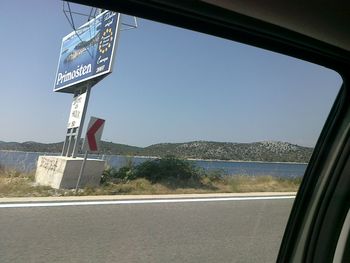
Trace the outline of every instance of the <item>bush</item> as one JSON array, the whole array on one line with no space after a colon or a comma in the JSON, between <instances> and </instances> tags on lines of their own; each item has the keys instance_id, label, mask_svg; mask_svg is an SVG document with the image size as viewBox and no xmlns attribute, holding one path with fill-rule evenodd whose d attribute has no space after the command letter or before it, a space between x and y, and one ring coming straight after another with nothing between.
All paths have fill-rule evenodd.
<instances>
[{"instance_id":1,"label":"bush","mask_svg":"<svg viewBox=\"0 0 350 263\"><path fill-rule=\"evenodd\" d=\"M143 178L147 179L153 183L156 183L165 180L171 179L175 179L179 181L196 180L200 179L199 170L192 165L187 161L175 158L176 157L168 156L161 159L157 159L144 162L135 167L134 178Z\"/></svg>"},{"instance_id":2,"label":"bush","mask_svg":"<svg viewBox=\"0 0 350 263\"><path fill-rule=\"evenodd\" d=\"M208 179L211 182L218 182L224 180L225 176L225 174L223 170L218 169L216 170L206 171L204 177Z\"/></svg>"},{"instance_id":3,"label":"bush","mask_svg":"<svg viewBox=\"0 0 350 263\"><path fill-rule=\"evenodd\" d=\"M121 167L115 174L115 178L117 178L123 181L127 181L132 180L136 178L134 174L134 167Z\"/></svg>"},{"instance_id":4,"label":"bush","mask_svg":"<svg viewBox=\"0 0 350 263\"><path fill-rule=\"evenodd\" d=\"M100 184L104 184L110 181L113 177L114 171L116 171L112 168L110 167L106 169L105 169L102 174L100 181Z\"/></svg>"},{"instance_id":5,"label":"bush","mask_svg":"<svg viewBox=\"0 0 350 263\"><path fill-rule=\"evenodd\" d=\"M117 170L113 168L108 168L103 171L103 174L102 174L100 183L103 184L111 182L115 183L122 182L126 182L130 180L132 180L136 178L134 175L134 167L130 167L124 166L126 167L122 167L118 170Z\"/></svg>"},{"instance_id":6,"label":"bush","mask_svg":"<svg viewBox=\"0 0 350 263\"><path fill-rule=\"evenodd\" d=\"M132 162L128 162L126 166L122 167L118 170L111 168L106 169L103 173L101 180L102 184L111 182L112 183L122 183L141 178L148 180L152 183L164 182L166 181L173 185L185 185L189 183L196 185L201 181L201 174L206 174L201 169L197 168L188 161L176 158L172 156L168 156L161 159L148 160L136 166L133 165ZM219 172L211 175L214 179L219 177Z\"/></svg>"}]
</instances>

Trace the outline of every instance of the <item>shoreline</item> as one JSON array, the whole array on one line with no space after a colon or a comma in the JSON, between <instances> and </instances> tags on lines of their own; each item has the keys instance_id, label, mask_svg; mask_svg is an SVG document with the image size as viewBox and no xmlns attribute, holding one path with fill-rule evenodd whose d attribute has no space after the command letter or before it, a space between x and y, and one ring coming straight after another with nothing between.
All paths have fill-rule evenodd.
<instances>
[{"instance_id":1,"label":"shoreline","mask_svg":"<svg viewBox=\"0 0 350 263\"><path fill-rule=\"evenodd\" d=\"M201 159L193 158L189 158L185 160L194 161L200 161L217 162L224 162L241 163L261 163L272 164L270 163L279 164L301 164L306 165L309 163L299 162L283 162L273 161L269 162L265 161L254 161L236 160L229 160L211 159Z\"/></svg>"},{"instance_id":2,"label":"shoreline","mask_svg":"<svg viewBox=\"0 0 350 263\"><path fill-rule=\"evenodd\" d=\"M291 164L306 165L309 163L301 162L286 162L270 161L272 162L264 161L256 161L236 160L231 160L211 159L190 158L184 158L184 160L193 161L217 162L221 162L240 163L256 163L277 164ZM162 157L157 156L153 156L133 155L127 155L107 154L91 154L94 155L101 156L101 158L104 156L114 156L130 158L134 158L153 159L158 159ZM10 152L27 153L46 154L44 155L52 154L55 156L59 155L62 153L48 152L40 152L28 151L8 150L0 150L0 152Z\"/></svg>"},{"instance_id":3,"label":"shoreline","mask_svg":"<svg viewBox=\"0 0 350 263\"><path fill-rule=\"evenodd\" d=\"M223 162L242 163L265 163L270 164L268 163L281 164L299 164L306 165L309 163L303 162L286 162L270 161L272 162L264 161L256 161L236 160L228 160L214 159L210 159L190 158L179 158L189 161L197 161L216 162ZM154 159L159 159L162 157L156 156L150 156L136 155L132 156L124 155L108 155L111 156L117 156L133 158Z\"/></svg>"}]
</instances>

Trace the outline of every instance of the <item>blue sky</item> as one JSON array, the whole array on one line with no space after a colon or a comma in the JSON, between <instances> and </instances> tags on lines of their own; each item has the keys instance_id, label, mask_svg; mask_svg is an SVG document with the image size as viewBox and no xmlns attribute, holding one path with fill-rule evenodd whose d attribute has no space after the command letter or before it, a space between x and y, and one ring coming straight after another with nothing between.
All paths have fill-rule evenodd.
<instances>
[{"instance_id":1,"label":"blue sky","mask_svg":"<svg viewBox=\"0 0 350 263\"><path fill-rule=\"evenodd\" d=\"M338 74L328 69L286 56L226 40L150 21L138 19L139 29L121 32L113 73L92 89L85 125L91 115L106 119L103 140L139 146L145 146L162 142L182 142L196 140L239 142L250 142L268 140L280 140L307 146L314 146L342 82ZM72 95L52 92L55 77L62 38L72 30L63 13L61 1L34 0L30 1L4 0L1 4L3 12L0 18L0 25L2 62L0 66L1 88L0 106L1 118L0 141L23 141L58 142L64 139L72 99Z\"/></svg>"}]
</instances>

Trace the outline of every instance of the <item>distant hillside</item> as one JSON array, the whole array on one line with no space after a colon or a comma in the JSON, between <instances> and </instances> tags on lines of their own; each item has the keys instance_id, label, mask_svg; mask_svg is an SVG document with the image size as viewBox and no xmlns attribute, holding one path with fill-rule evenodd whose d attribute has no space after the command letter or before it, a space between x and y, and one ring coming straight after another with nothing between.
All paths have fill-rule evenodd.
<instances>
[{"instance_id":1,"label":"distant hillside","mask_svg":"<svg viewBox=\"0 0 350 263\"><path fill-rule=\"evenodd\" d=\"M312 154L313 148L299 146L284 142L267 142L245 143L232 143L218 142L196 141L195 142L172 144L171 143L157 144L144 148L144 154L152 156L155 155L160 156L164 156L169 154L184 158L214 159L227 160L258 161L293 162L308 162Z\"/></svg>"},{"instance_id":2,"label":"distant hillside","mask_svg":"<svg viewBox=\"0 0 350 263\"><path fill-rule=\"evenodd\" d=\"M27 152L62 152L63 142L55 143L49 143L49 144L33 142L25 142L21 143L15 142L6 142L0 141L0 150L24 151Z\"/></svg>"},{"instance_id":3,"label":"distant hillside","mask_svg":"<svg viewBox=\"0 0 350 263\"><path fill-rule=\"evenodd\" d=\"M29 152L47 152L58 153L62 151L63 146L63 142L55 143L48 143L26 142L21 143L15 142L6 142L0 141L0 150L22 151ZM101 153L105 154L124 155L140 155L143 148L121 144L114 143L110 142L101 141ZM82 139L80 145L82 145Z\"/></svg>"},{"instance_id":4,"label":"distant hillside","mask_svg":"<svg viewBox=\"0 0 350 263\"><path fill-rule=\"evenodd\" d=\"M101 144L101 153L105 154L124 155L129 155L133 156L138 155L162 157L168 155L173 155L180 158L209 159L230 160L280 162L308 162L314 148L300 146L284 142L274 142L236 143L218 142L198 141L183 143L164 143L152 145L144 148L102 141ZM46 144L33 142L16 143L16 142L0 142L0 150L32 151L37 152L61 152L63 146L63 142Z\"/></svg>"},{"instance_id":5,"label":"distant hillside","mask_svg":"<svg viewBox=\"0 0 350 263\"><path fill-rule=\"evenodd\" d=\"M126 145L124 144L120 144L109 142L101 141L101 153L105 154L122 155L132 155L130 156L138 155L142 155L143 153L143 148L139 147Z\"/></svg>"}]
</instances>

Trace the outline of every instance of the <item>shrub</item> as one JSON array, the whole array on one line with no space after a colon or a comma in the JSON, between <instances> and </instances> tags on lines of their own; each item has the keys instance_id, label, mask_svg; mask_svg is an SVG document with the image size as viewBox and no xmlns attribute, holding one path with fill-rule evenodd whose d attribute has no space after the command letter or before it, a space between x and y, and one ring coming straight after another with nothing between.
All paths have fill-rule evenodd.
<instances>
[{"instance_id":1,"label":"shrub","mask_svg":"<svg viewBox=\"0 0 350 263\"><path fill-rule=\"evenodd\" d=\"M127 181L132 180L136 178L134 174L134 167L122 167L115 173L114 177L123 181Z\"/></svg>"},{"instance_id":2,"label":"shrub","mask_svg":"<svg viewBox=\"0 0 350 263\"><path fill-rule=\"evenodd\" d=\"M211 182L218 182L223 180L225 176L223 170L218 169L216 170L206 171L204 177L208 179Z\"/></svg>"},{"instance_id":3,"label":"shrub","mask_svg":"<svg viewBox=\"0 0 350 263\"><path fill-rule=\"evenodd\" d=\"M134 172L134 167L132 166L129 167L125 166L126 167L122 167L118 170L117 170L113 168L108 168L103 171L103 175L102 173L100 184L105 184L111 182L116 183L120 182L124 182L135 179Z\"/></svg>"},{"instance_id":4,"label":"shrub","mask_svg":"<svg viewBox=\"0 0 350 263\"><path fill-rule=\"evenodd\" d=\"M172 156L168 156L161 159L157 159L144 162L135 167L134 178L143 178L147 179L153 183L159 182L165 180L171 179L175 179L179 181L194 180L198 180L200 176L199 174L199 170L187 161L176 158Z\"/></svg>"},{"instance_id":5,"label":"shrub","mask_svg":"<svg viewBox=\"0 0 350 263\"><path fill-rule=\"evenodd\" d=\"M113 175L115 171L115 169L110 167L109 167L103 171L100 181L100 184L104 184L109 182L113 177Z\"/></svg>"}]
</instances>

